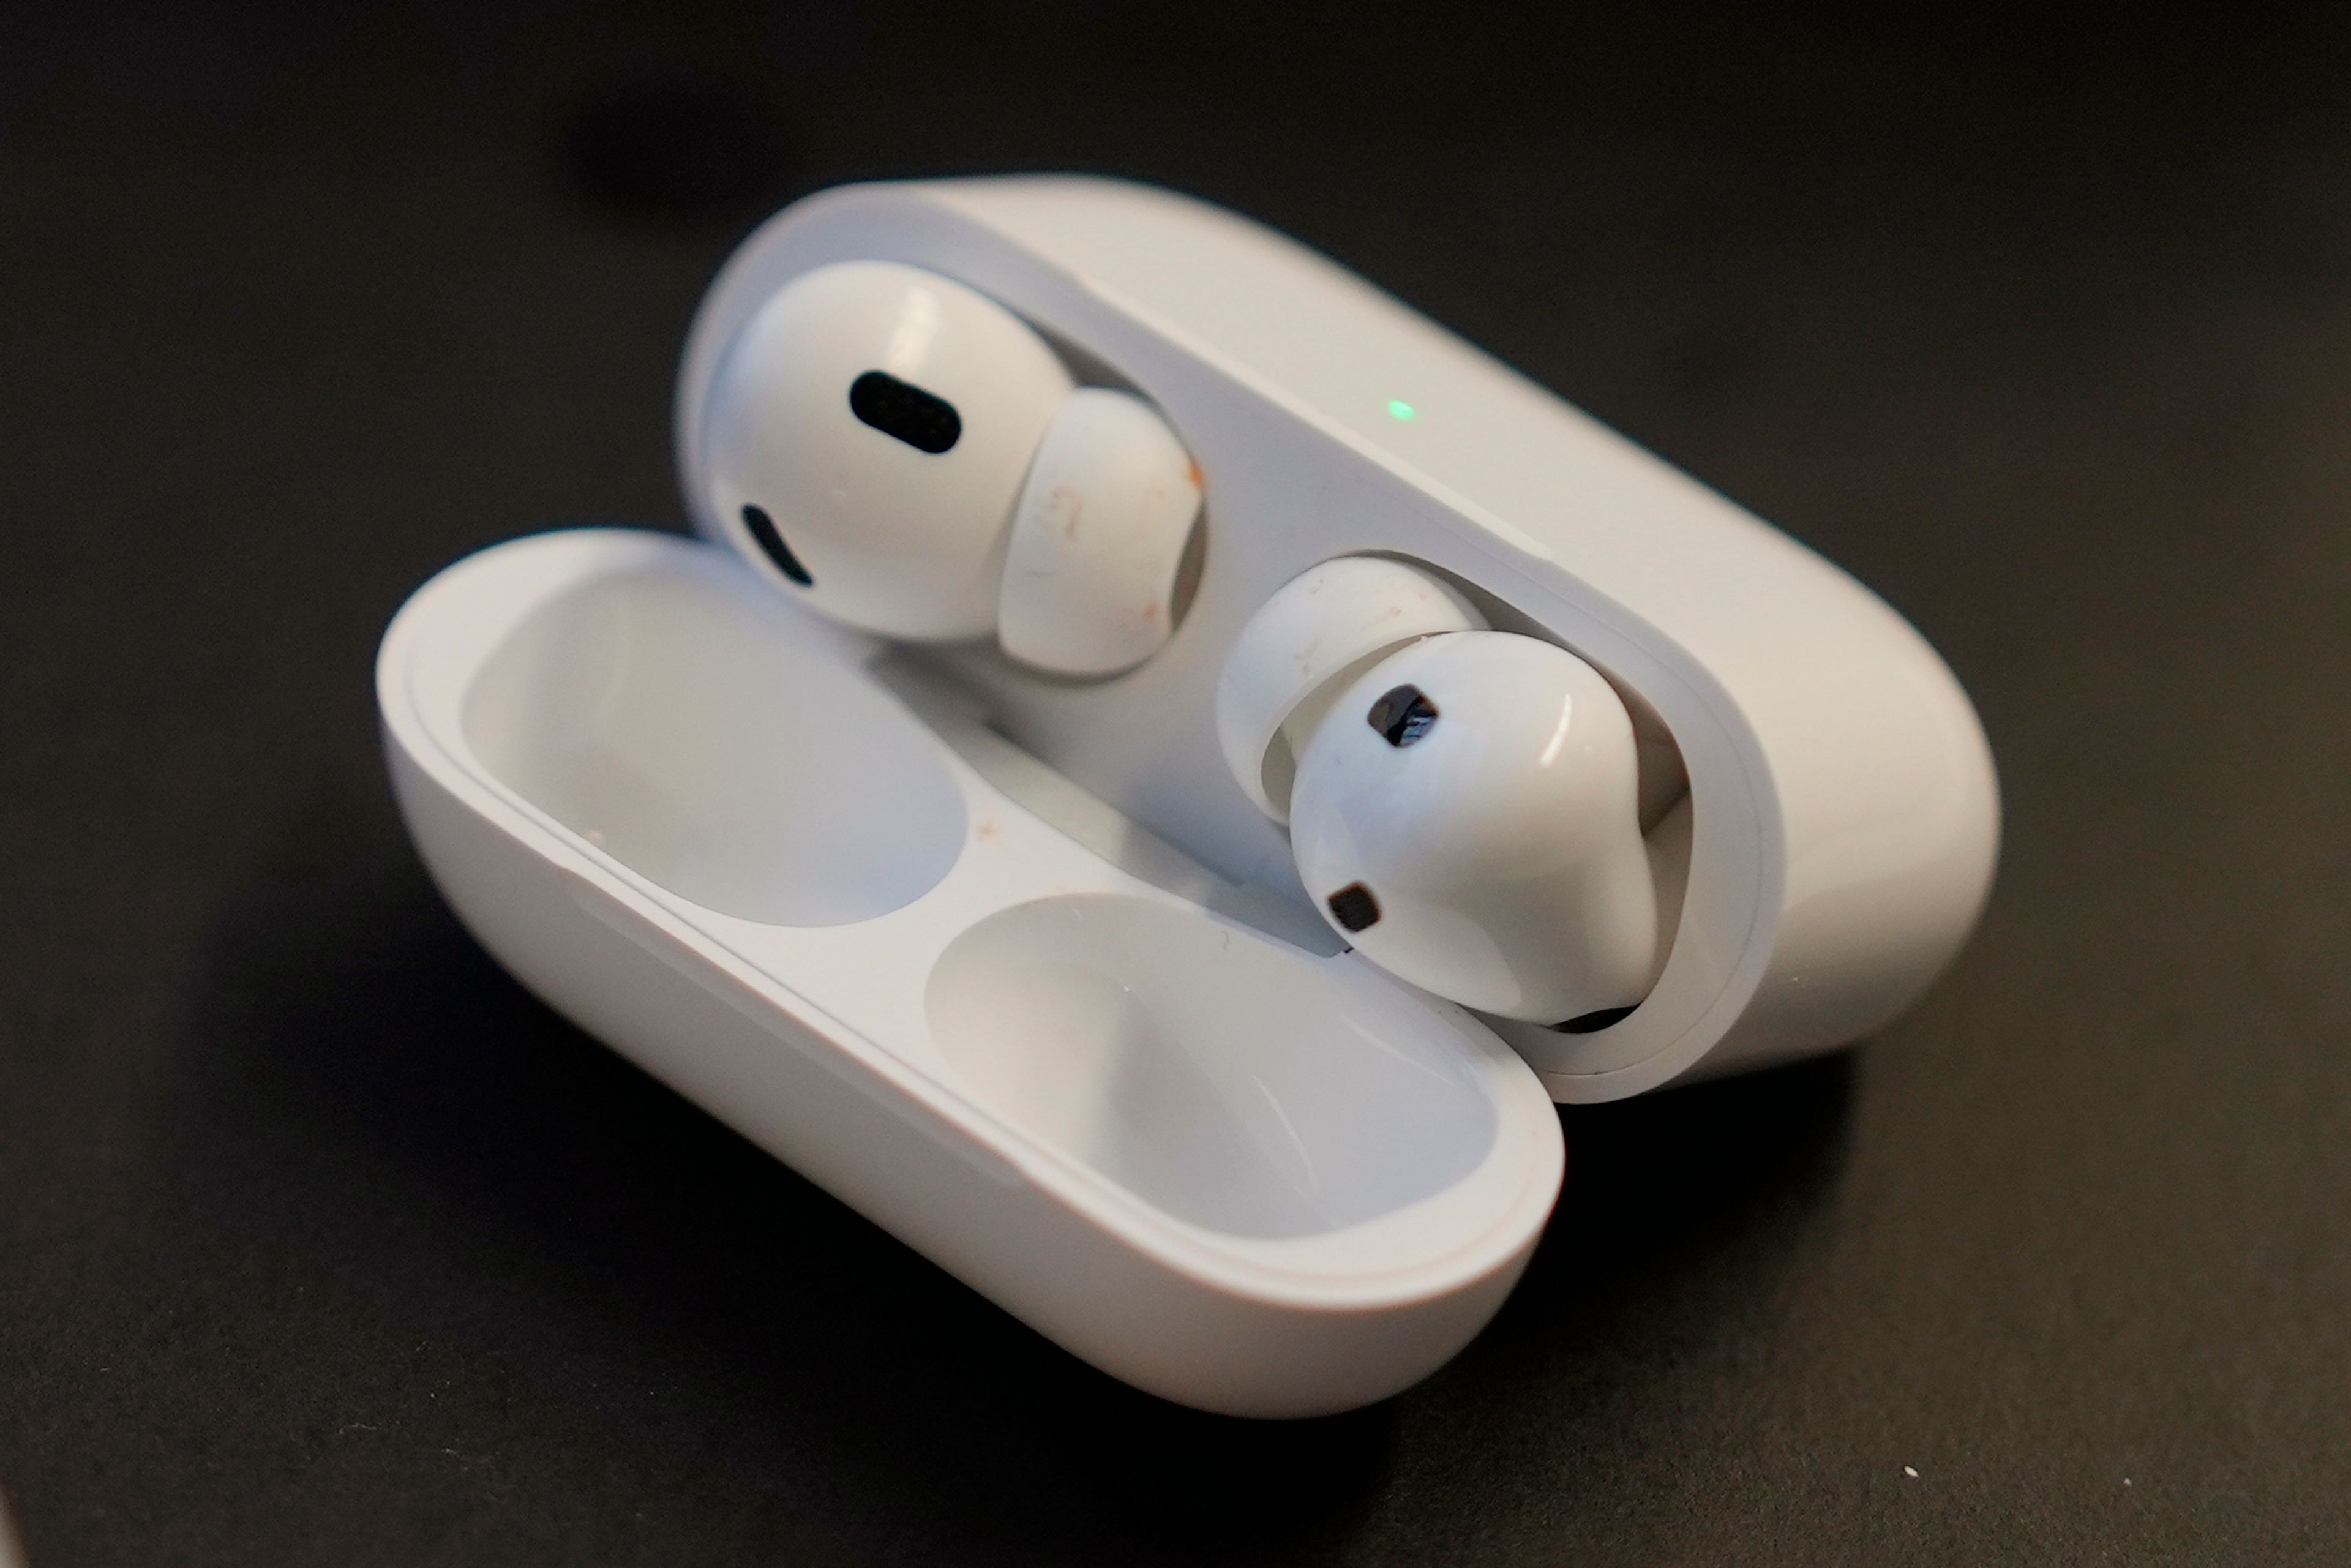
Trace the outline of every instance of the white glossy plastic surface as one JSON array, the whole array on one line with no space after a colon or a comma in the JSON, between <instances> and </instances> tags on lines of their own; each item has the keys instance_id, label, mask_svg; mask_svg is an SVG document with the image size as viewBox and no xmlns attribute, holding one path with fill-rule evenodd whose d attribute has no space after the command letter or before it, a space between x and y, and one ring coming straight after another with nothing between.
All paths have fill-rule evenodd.
<instances>
[{"instance_id":1,"label":"white glossy plastic surface","mask_svg":"<svg viewBox=\"0 0 2351 1568\"><path fill-rule=\"evenodd\" d=\"M726 537L779 587L850 625L914 639L982 637L993 628L1011 514L1031 461L1072 384L1061 361L1034 332L998 306L946 277L883 261L859 261L813 271L766 301L730 334L696 437ZM875 371L949 405L954 438L944 450L930 451L868 423L852 411L852 388ZM747 506L764 513L809 581L797 580L745 519Z\"/></svg>"},{"instance_id":2,"label":"white glossy plastic surface","mask_svg":"<svg viewBox=\"0 0 2351 1568\"><path fill-rule=\"evenodd\" d=\"M1277 821L1287 821L1298 751L1351 678L1406 642L1438 633L1483 628L1484 617L1452 586L1401 562L1374 557L1347 557L1321 563L1279 589L1239 631L1217 675L1214 718L1226 765L1254 803Z\"/></svg>"},{"instance_id":3,"label":"white glossy plastic surface","mask_svg":"<svg viewBox=\"0 0 2351 1568\"><path fill-rule=\"evenodd\" d=\"M1589 661L1664 721L1689 779L1687 885L1668 960L1646 1001L1621 1022L1583 1036L1497 1022L1560 1099L1597 1100L1845 1043L1877 1028L1912 1000L1959 948L1987 894L1998 840L1997 789L1984 737L1960 688L1920 636L1865 588L1802 546L1322 257L1255 224L1165 193L1098 179L1033 178L853 186L805 200L762 227L729 260L697 315L679 381L679 469L697 528L728 528L703 444L704 406L725 345L779 287L827 262L879 256L938 271L999 302L1159 409L1202 470L1209 549L1196 598L1168 645L1125 674L1081 685L1036 675L989 648L942 656L1010 735L1068 778L1220 875L1311 913L1280 824L1228 767L1216 717L1217 677L1244 625L1285 584L1332 557L1376 553L1424 562Z\"/></svg>"},{"instance_id":4,"label":"white glossy plastic surface","mask_svg":"<svg viewBox=\"0 0 2351 1568\"><path fill-rule=\"evenodd\" d=\"M1494 1104L1480 1089L1454 1023L1335 980L1265 941L1235 942L1228 928L1163 903L1099 894L1034 902L992 915L956 940L935 967L926 997L933 1036L978 1102L1182 1218L1234 1236L1306 1237L1374 1219L1443 1191L1465 1176L1493 1141Z\"/></svg>"},{"instance_id":5,"label":"white glossy plastic surface","mask_svg":"<svg viewBox=\"0 0 2351 1568\"><path fill-rule=\"evenodd\" d=\"M1475 631L1435 635L1397 651L1359 675L1332 706L1301 754L1291 804L1291 840L1302 878L1326 915L1368 959L1437 994L1500 1017L1550 1024L1640 1002L1655 975L1659 936L1655 887L1637 816L1638 764L1630 717L1608 685L1589 664L1554 645L1515 633ZM1411 693L1420 717L1394 739L1378 727L1402 693Z\"/></svg>"},{"instance_id":6,"label":"white glossy plastic surface","mask_svg":"<svg viewBox=\"0 0 2351 1568\"><path fill-rule=\"evenodd\" d=\"M1200 489L1188 455L1150 407L1126 392L1081 387L1068 397L1036 455L1014 513L1001 584L998 636L1005 653L1032 666L1074 676L1103 676L1132 667L1162 647L1173 632L1178 572L1200 507Z\"/></svg>"},{"instance_id":7,"label":"white glossy plastic surface","mask_svg":"<svg viewBox=\"0 0 2351 1568\"><path fill-rule=\"evenodd\" d=\"M864 683L833 664L806 658L771 623L705 614L707 592L694 578L647 576L596 581L548 605L493 651L465 694L462 723L475 756L504 784L611 857L700 904L744 919L780 925L827 925L874 918L933 888L953 864L965 840L964 802L931 735L912 718L873 700Z\"/></svg>"},{"instance_id":8,"label":"white glossy plastic surface","mask_svg":"<svg viewBox=\"0 0 2351 1568\"><path fill-rule=\"evenodd\" d=\"M450 904L498 960L552 1005L1059 1343L1137 1386L1215 1411L1293 1416L1376 1400L1434 1370L1489 1319L1522 1269L1557 1191L1563 1159L1554 1111L1533 1073L1469 1014L1421 997L1352 954L1321 958L1137 878L1031 815L919 721L869 670L879 645L804 612L726 551L661 535L589 529L514 541L451 567L415 593L386 633L376 674L392 773L409 830ZM791 1238L746 1234L745 1247L790 1246Z\"/></svg>"}]
</instances>

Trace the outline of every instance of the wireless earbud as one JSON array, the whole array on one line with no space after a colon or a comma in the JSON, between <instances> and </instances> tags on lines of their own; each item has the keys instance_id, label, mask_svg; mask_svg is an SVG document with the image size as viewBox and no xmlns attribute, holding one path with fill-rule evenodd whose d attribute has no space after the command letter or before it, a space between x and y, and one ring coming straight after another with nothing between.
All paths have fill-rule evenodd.
<instances>
[{"instance_id":1,"label":"wireless earbud","mask_svg":"<svg viewBox=\"0 0 2351 1568\"><path fill-rule=\"evenodd\" d=\"M1200 485L1189 455L1150 404L1122 392L1079 386L1046 340L1008 310L968 288L920 268L883 262L841 262L801 274L752 313L726 349L710 386L703 431L712 497L729 540L821 612L862 630L914 640L957 640L995 632L1012 657L1056 674L1110 675L1148 658L1172 633L1178 574L1200 506Z\"/></svg>"},{"instance_id":2,"label":"wireless earbud","mask_svg":"<svg viewBox=\"0 0 2351 1568\"><path fill-rule=\"evenodd\" d=\"M1367 958L1417 986L1485 1012L1548 1024L1638 1003L1653 981L1658 938L1655 883L1638 823L1636 749L1630 718L1604 677L1572 653L1531 637L1489 631L1445 633L1414 643L1366 670L1333 702L1301 753L1291 800L1292 846L1301 877L1325 915Z\"/></svg>"},{"instance_id":3,"label":"wireless earbud","mask_svg":"<svg viewBox=\"0 0 2351 1568\"><path fill-rule=\"evenodd\" d=\"M1326 919L1369 960L1424 989L1497 1016L1552 1024L1634 1007L1646 996L1662 959L1657 880L1641 828L1639 747L1626 706L1598 671L1568 651L1535 638L1491 630L1450 586L1399 562L1358 558L1324 563L1280 590L1242 632L1219 685L1219 732L1237 778L1266 810L1288 818L1300 877Z\"/></svg>"},{"instance_id":4,"label":"wireless earbud","mask_svg":"<svg viewBox=\"0 0 2351 1568\"><path fill-rule=\"evenodd\" d=\"M1292 580L1269 599L1240 632L1220 674L1215 708L1219 742L1228 765L1255 805L1279 821L1288 821L1297 754L1350 679L1392 651L1423 636L1486 627L1485 618L1452 586L1403 563L1377 557L1349 557L1323 562Z\"/></svg>"}]
</instances>

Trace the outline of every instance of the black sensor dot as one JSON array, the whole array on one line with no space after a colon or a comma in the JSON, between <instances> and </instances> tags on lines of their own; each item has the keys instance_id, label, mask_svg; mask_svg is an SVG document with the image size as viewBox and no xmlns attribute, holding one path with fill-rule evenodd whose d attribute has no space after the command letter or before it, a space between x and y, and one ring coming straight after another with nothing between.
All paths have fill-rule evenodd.
<instances>
[{"instance_id":1,"label":"black sensor dot","mask_svg":"<svg viewBox=\"0 0 2351 1568\"><path fill-rule=\"evenodd\" d=\"M961 433L961 418L953 404L933 393L879 371L870 371L857 377L849 391L850 408L860 421L928 455L944 454L956 444Z\"/></svg>"},{"instance_id":2,"label":"black sensor dot","mask_svg":"<svg viewBox=\"0 0 2351 1568\"><path fill-rule=\"evenodd\" d=\"M786 544L769 516L760 507L746 505L741 510L741 517L747 529L768 559L791 580L803 587L812 587L812 576Z\"/></svg>"},{"instance_id":3,"label":"black sensor dot","mask_svg":"<svg viewBox=\"0 0 2351 1568\"><path fill-rule=\"evenodd\" d=\"M1375 897L1366 885L1358 882L1330 894L1327 903L1334 917L1349 933L1358 933L1379 922L1381 912Z\"/></svg>"},{"instance_id":4,"label":"black sensor dot","mask_svg":"<svg viewBox=\"0 0 2351 1568\"><path fill-rule=\"evenodd\" d=\"M1420 690L1409 684L1390 689L1374 702L1367 715L1367 721L1392 747L1402 747L1416 744L1432 729L1438 716L1438 710Z\"/></svg>"}]
</instances>

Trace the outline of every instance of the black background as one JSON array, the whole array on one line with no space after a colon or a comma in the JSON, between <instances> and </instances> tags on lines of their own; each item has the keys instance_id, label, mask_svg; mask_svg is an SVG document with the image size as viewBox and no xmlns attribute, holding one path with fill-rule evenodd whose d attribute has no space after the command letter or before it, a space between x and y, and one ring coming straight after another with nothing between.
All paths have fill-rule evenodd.
<instances>
[{"instance_id":1,"label":"black background","mask_svg":"<svg viewBox=\"0 0 2351 1568\"><path fill-rule=\"evenodd\" d=\"M812 7L741 18L654 4L569 9L447 2L397 8L40 7L0 17L0 1468L34 1563L1165 1561L2338 1563L2351 1559L2351 51L2333 21L1829 17L1771 21L1614 6L1483 23L1451 9ZM733 240L792 194L850 177L1038 167L1130 173L1218 199L1321 246L1845 563L1917 622L1975 694L2002 768L2008 832L1999 889L1973 946L1921 1006L1857 1053L1754 1079L1564 1114L1572 1175L1541 1254L1495 1326L1438 1376L1384 1406L1306 1425L1238 1424L1156 1404L1071 1360L541 1009L454 926L405 847L380 773L369 674L381 626L426 574L481 544L566 521L676 521L665 410L687 313Z\"/></svg>"}]
</instances>

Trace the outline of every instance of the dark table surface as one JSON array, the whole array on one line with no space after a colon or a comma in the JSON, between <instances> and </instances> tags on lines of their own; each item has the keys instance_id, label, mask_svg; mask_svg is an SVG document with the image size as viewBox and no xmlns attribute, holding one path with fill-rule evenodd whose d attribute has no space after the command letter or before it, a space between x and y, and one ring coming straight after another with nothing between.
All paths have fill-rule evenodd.
<instances>
[{"instance_id":1,"label":"dark table surface","mask_svg":"<svg viewBox=\"0 0 2351 1568\"><path fill-rule=\"evenodd\" d=\"M1488 30L1434 6L1379 16L1235 7L788 10L747 21L652 4L581 11L442 2L401 8L46 7L0 16L0 776L11 921L0 955L0 1469L34 1564L1168 1561L2345 1563L2351 1550L2351 112L2345 22L2167 24L1752 23L1616 7ZM792 194L850 177L1039 167L1118 172L1197 192L1301 235L1848 565L1919 623L1974 693L2001 764L2008 819L2001 883L1972 946L1920 1007L1855 1053L1756 1078L1563 1114L1572 1176L1531 1271L1493 1327L1440 1375L1381 1407L1311 1424L1238 1424L1160 1405L1081 1366L545 1011L453 924L406 848L380 771L369 681L374 639L413 585L482 544L566 521L677 522L664 417L686 315L733 240Z\"/></svg>"}]
</instances>

